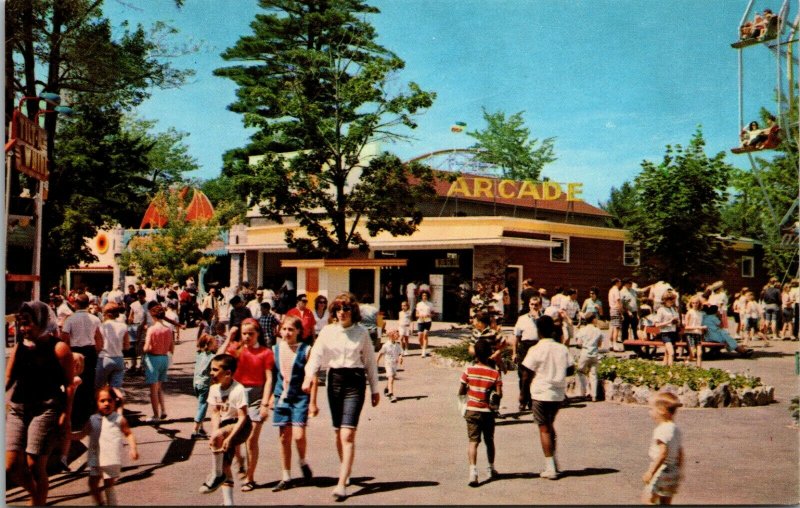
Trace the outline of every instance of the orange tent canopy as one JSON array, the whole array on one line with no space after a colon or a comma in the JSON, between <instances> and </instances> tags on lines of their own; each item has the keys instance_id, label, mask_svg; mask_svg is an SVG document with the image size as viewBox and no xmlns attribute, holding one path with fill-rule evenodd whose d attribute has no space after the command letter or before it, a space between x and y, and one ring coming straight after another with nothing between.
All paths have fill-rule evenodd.
<instances>
[{"instance_id":1,"label":"orange tent canopy","mask_svg":"<svg viewBox=\"0 0 800 508\"><path fill-rule=\"evenodd\" d=\"M210 219L214 213L214 208L207 196L199 189L195 188L193 191L193 197L186 209L186 220L191 221L201 219ZM160 202L164 199L162 194L158 194L151 202L141 222L140 229L151 228L160 228L165 226L168 218L159 212ZM180 192L179 196L182 203L189 192L189 187L184 187Z\"/></svg>"}]
</instances>

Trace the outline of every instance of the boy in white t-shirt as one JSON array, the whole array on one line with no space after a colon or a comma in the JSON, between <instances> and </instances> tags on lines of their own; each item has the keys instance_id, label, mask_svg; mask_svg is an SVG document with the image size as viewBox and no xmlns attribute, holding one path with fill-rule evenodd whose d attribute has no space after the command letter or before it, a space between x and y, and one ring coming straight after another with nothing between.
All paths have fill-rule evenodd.
<instances>
[{"instance_id":1,"label":"boy in white t-shirt","mask_svg":"<svg viewBox=\"0 0 800 508\"><path fill-rule=\"evenodd\" d=\"M210 445L212 452L212 473L199 489L200 493L210 493L223 486L223 505L233 505L233 477L231 469L232 460L237 446L246 442L252 427L251 421L247 413L248 397L243 385L232 379L237 366L237 359L230 354L219 354L212 360L210 371L212 385L209 390L208 403L211 409L211 430Z\"/></svg>"},{"instance_id":2,"label":"boy in white t-shirt","mask_svg":"<svg viewBox=\"0 0 800 508\"><path fill-rule=\"evenodd\" d=\"M401 307L398 316L398 330L400 338L400 343L404 357L408 354L408 347L411 330L412 312L406 299L401 302Z\"/></svg>"},{"instance_id":3,"label":"boy in white t-shirt","mask_svg":"<svg viewBox=\"0 0 800 508\"><path fill-rule=\"evenodd\" d=\"M394 391L394 382L397 374L398 366L403 364L403 351L398 341L400 334L397 330L392 330L387 333L389 340L384 343L377 356L376 363L379 363L382 357L384 360L384 366L387 378L387 386L384 390L384 395L388 397L392 403L397 401Z\"/></svg>"},{"instance_id":4,"label":"boy in white t-shirt","mask_svg":"<svg viewBox=\"0 0 800 508\"><path fill-rule=\"evenodd\" d=\"M641 479L646 486L641 499L644 504L671 504L672 498L677 491L682 474L683 456L682 435L680 430L673 421L676 410L682 405L677 396L669 392L661 392L655 395L651 403L650 416L658 423L654 431L649 452L651 463Z\"/></svg>"}]
</instances>

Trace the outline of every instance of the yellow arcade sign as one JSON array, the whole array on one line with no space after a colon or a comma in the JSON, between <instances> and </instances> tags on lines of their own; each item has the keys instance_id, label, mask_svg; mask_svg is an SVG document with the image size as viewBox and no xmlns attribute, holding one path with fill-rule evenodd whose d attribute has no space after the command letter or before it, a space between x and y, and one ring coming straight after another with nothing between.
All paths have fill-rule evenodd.
<instances>
[{"instance_id":1,"label":"yellow arcade sign","mask_svg":"<svg viewBox=\"0 0 800 508\"><path fill-rule=\"evenodd\" d=\"M528 181L519 181L504 179L500 180L482 177L474 177L468 178L460 177L451 184L447 197L459 197L478 198L483 197L491 199L497 198L523 200L559 200L564 194L567 201L584 201L580 196L583 191L583 183L566 183L566 190L562 183L549 181L542 182Z\"/></svg>"}]
</instances>

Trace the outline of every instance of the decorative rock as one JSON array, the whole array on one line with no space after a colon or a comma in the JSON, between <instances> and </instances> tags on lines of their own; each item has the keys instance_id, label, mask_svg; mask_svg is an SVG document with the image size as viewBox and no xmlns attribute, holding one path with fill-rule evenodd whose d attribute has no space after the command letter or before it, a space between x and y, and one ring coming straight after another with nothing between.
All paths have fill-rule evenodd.
<instances>
[{"instance_id":1,"label":"decorative rock","mask_svg":"<svg viewBox=\"0 0 800 508\"><path fill-rule=\"evenodd\" d=\"M627 403L636 403L636 399L634 395L634 386L628 383L623 383L620 388L621 388L621 401Z\"/></svg>"},{"instance_id":2,"label":"decorative rock","mask_svg":"<svg viewBox=\"0 0 800 508\"><path fill-rule=\"evenodd\" d=\"M757 405L757 400L756 391L752 388L744 388L740 394L740 402L741 406L753 406Z\"/></svg>"},{"instance_id":3,"label":"decorative rock","mask_svg":"<svg viewBox=\"0 0 800 508\"><path fill-rule=\"evenodd\" d=\"M756 388L756 405L766 405L770 403L769 393L765 386L760 386Z\"/></svg>"},{"instance_id":4,"label":"decorative rock","mask_svg":"<svg viewBox=\"0 0 800 508\"><path fill-rule=\"evenodd\" d=\"M609 401L616 400L614 397L615 393L614 386L614 382L609 380L603 380L603 389L605 396L605 400Z\"/></svg>"},{"instance_id":5,"label":"decorative rock","mask_svg":"<svg viewBox=\"0 0 800 508\"><path fill-rule=\"evenodd\" d=\"M737 391L733 389L732 388L729 392L730 399L729 402L728 407L740 407L741 405L741 400L739 395Z\"/></svg>"},{"instance_id":6,"label":"decorative rock","mask_svg":"<svg viewBox=\"0 0 800 508\"><path fill-rule=\"evenodd\" d=\"M713 407L724 407L729 405L730 401L730 388L728 383L722 383L712 390L714 400Z\"/></svg>"},{"instance_id":7,"label":"decorative rock","mask_svg":"<svg viewBox=\"0 0 800 508\"><path fill-rule=\"evenodd\" d=\"M699 407L699 400L698 393L692 390L685 390L679 397L680 400L683 406L687 408L695 408Z\"/></svg>"},{"instance_id":8,"label":"decorative rock","mask_svg":"<svg viewBox=\"0 0 800 508\"><path fill-rule=\"evenodd\" d=\"M661 389L661 391L669 392L677 396L681 394L681 389L675 385L671 384L665 384Z\"/></svg>"},{"instance_id":9,"label":"decorative rock","mask_svg":"<svg viewBox=\"0 0 800 508\"><path fill-rule=\"evenodd\" d=\"M651 396L651 392L649 388L645 386L634 387L634 402L638 404L647 405L649 402Z\"/></svg>"},{"instance_id":10,"label":"decorative rock","mask_svg":"<svg viewBox=\"0 0 800 508\"><path fill-rule=\"evenodd\" d=\"M707 408L708 407L717 407L713 405L715 401L713 392L706 387L701 390L698 395L698 403L699 407Z\"/></svg>"}]
</instances>

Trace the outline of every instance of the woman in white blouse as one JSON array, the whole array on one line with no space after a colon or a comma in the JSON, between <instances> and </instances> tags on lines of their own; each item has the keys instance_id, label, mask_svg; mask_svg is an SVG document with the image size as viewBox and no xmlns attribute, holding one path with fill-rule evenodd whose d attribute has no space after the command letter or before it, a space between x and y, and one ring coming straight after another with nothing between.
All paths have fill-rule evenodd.
<instances>
[{"instance_id":1,"label":"woman in white blouse","mask_svg":"<svg viewBox=\"0 0 800 508\"><path fill-rule=\"evenodd\" d=\"M378 370L372 343L367 329L359 324L360 316L358 304L353 293L342 293L335 298L329 307L333 321L322 329L310 352L310 357L305 368L305 377L302 388L306 393L310 393L312 382L318 370L328 368L327 393L340 461L339 481L332 494L335 500L340 501L347 497L346 486L349 480L355 453L355 437L360 415L365 399L366 382L370 385L372 406L379 404Z\"/></svg>"}]
</instances>

